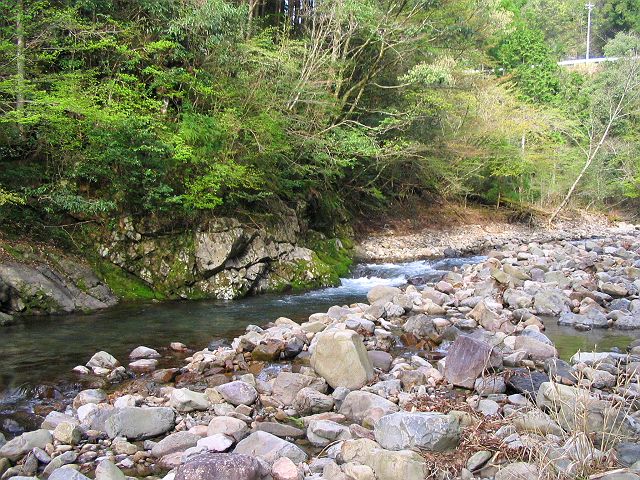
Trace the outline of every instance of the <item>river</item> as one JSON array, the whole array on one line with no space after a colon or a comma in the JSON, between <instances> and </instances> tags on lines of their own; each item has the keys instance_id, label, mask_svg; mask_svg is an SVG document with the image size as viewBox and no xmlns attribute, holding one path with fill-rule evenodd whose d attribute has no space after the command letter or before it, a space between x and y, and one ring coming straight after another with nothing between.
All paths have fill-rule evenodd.
<instances>
[{"instance_id":1,"label":"river","mask_svg":"<svg viewBox=\"0 0 640 480\"><path fill-rule=\"evenodd\" d=\"M108 351L125 364L129 351L140 345L160 349L175 341L184 342L189 348L201 349L214 339L230 339L239 334L250 324L263 325L281 316L304 322L310 314L325 311L331 306L366 301L366 293L372 286L382 284L398 286L406 284L408 279L419 277L423 281L438 281L447 271L480 261L485 257L468 257L389 264L362 264L355 267L350 278L342 279L340 286L298 294L264 295L233 301L185 301L125 304L93 314L29 318L0 330L0 421L19 409L30 408L33 397L42 385L51 385L70 392L80 388L71 370L74 366L84 364L98 350ZM603 349L626 346L632 339L627 335L605 330L579 332L569 327L560 327L551 318L546 323L547 333L556 344L562 357L566 358L578 350Z\"/></svg>"}]
</instances>

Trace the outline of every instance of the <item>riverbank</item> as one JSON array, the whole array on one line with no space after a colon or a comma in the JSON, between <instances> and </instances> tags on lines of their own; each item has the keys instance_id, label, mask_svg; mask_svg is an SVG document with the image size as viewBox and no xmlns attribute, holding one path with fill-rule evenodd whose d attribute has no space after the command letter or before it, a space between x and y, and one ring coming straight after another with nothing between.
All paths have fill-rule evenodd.
<instances>
[{"instance_id":1,"label":"riverbank","mask_svg":"<svg viewBox=\"0 0 640 480\"><path fill-rule=\"evenodd\" d=\"M391 223L376 233L365 233L357 242L354 254L359 261L386 262L433 258L444 256L479 254L515 242L521 244L536 242L544 243L559 240L575 240L613 235L632 234L636 229L635 225L624 222L611 222L605 216L575 212L574 219L557 221L551 228L539 221L533 225L508 222L503 212L492 213L484 210L479 213L475 210L466 215L464 211L454 221L443 225L429 226L429 222L425 221L416 225L407 225L403 223Z\"/></svg>"},{"instance_id":2,"label":"riverbank","mask_svg":"<svg viewBox=\"0 0 640 480\"><path fill-rule=\"evenodd\" d=\"M80 376L115 384L115 388L81 391L66 409L48 414L40 429L9 441L0 450L10 474L40 475L53 479L85 480L85 474L104 480L131 478L190 480L246 479L307 480L339 479L422 480L433 474L443 478L567 478L593 475L607 480L640 478L639 383L640 341L631 342L626 349L576 353L568 363L559 359L556 347L545 333L545 323L553 320L574 325L577 337L590 328L619 329L637 337L639 323L640 239L634 234L583 242L513 243L489 254L487 259L446 274L423 288L378 286L369 291L366 302L334 306L299 323L282 317L263 327L250 326L229 344L215 344L201 351L190 352L179 368L163 368L164 353L143 347L131 351L126 367L106 352L99 352L76 370ZM185 347L175 342L164 351L182 352Z\"/></svg>"}]
</instances>

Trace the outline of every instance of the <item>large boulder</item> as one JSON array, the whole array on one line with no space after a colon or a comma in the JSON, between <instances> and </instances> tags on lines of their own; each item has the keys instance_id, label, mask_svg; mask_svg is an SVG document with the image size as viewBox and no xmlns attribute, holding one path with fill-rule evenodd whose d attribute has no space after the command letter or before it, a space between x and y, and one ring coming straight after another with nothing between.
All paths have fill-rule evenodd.
<instances>
[{"instance_id":1,"label":"large boulder","mask_svg":"<svg viewBox=\"0 0 640 480\"><path fill-rule=\"evenodd\" d=\"M154 437L162 434L172 429L175 424L175 413L173 409L165 407L153 407L149 408L131 407L122 408L116 409L106 421L105 426L106 432L110 438L121 436L131 439L139 440Z\"/></svg>"},{"instance_id":2,"label":"large boulder","mask_svg":"<svg viewBox=\"0 0 640 480\"><path fill-rule=\"evenodd\" d=\"M175 480L260 480L261 476L261 467L259 461L252 456L234 453L205 453L194 457L178 467L175 476Z\"/></svg>"},{"instance_id":3,"label":"large boulder","mask_svg":"<svg viewBox=\"0 0 640 480\"><path fill-rule=\"evenodd\" d=\"M382 417L375 425L374 432L376 441L385 449L392 450L416 449L441 452L455 447L459 444L460 430L458 421L453 417L439 413L429 412L399 412Z\"/></svg>"},{"instance_id":4,"label":"large boulder","mask_svg":"<svg viewBox=\"0 0 640 480\"><path fill-rule=\"evenodd\" d=\"M47 430L41 429L30 432L27 432L9 441L0 448L0 458L7 458L14 462L35 448L44 449L46 445L53 442L53 435Z\"/></svg>"},{"instance_id":5,"label":"large boulder","mask_svg":"<svg viewBox=\"0 0 640 480\"><path fill-rule=\"evenodd\" d=\"M456 338L453 344L449 349L445 362L444 376L451 384L469 389L473 389L476 379L481 376L483 372L492 366L499 364L499 356L493 351L493 347L484 341L478 340L465 335L461 335Z\"/></svg>"},{"instance_id":6,"label":"large boulder","mask_svg":"<svg viewBox=\"0 0 640 480\"><path fill-rule=\"evenodd\" d=\"M389 414L397 412L399 408L396 404L378 395L368 392L355 390L349 393L345 398L340 408L339 413L343 415L348 419L354 422L361 423L367 418L375 420Z\"/></svg>"},{"instance_id":7,"label":"large boulder","mask_svg":"<svg viewBox=\"0 0 640 480\"><path fill-rule=\"evenodd\" d=\"M297 446L278 437L269 433L261 431L256 431L238 443L233 453L237 453L260 457L268 463L273 464L279 457L286 457L298 464L307 460L307 454Z\"/></svg>"},{"instance_id":8,"label":"large boulder","mask_svg":"<svg viewBox=\"0 0 640 480\"><path fill-rule=\"evenodd\" d=\"M343 387L353 390L361 388L374 378L373 369L366 350L361 338L354 330L330 330L318 334L311 358L311 365L317 373L323 377L332 388Z\"/></svg>"}]
</instances>

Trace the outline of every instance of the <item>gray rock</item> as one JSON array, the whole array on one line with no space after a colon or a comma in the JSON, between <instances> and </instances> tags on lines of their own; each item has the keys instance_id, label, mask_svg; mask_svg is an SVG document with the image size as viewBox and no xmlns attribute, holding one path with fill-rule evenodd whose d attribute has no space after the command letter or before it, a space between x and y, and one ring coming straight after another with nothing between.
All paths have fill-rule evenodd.
<instances>
[{"instance_id":1,"label":"gray rock","mask_svg":"<svg viewBox=\"0 0 640 480\"><path fill-rule=\"evenodd\" d=\"M144 346L139 346L132 351L129 355L130 360L149 359L160 358L161 356L157 351L151 348Z\"/></svg>"},{"instance_id":2,"label":"gray rock","mask_svg":"<svg viewBox=\"0 0 640 480\"><path fill-rule=\"evenodd\" d=\"M47 430L41 429L35 431L23 433L23 434L9 441L0 448L0 458L7 458L14 462L35 448L39 448L44 449L47 444L53 442L53 435Z\"/></svg>"},{"instance_id":3,"label":"gray rock","mask_svg":"<svg viewBox=\"0 0 640 480\"><path fill-rule=\"evenodd\" d=\"M307 415L321 413L331 411L334 405L334 399L330 396L323 394L312 388L307 387L298 392L292 406L302 415Z\"/></svg>"},{"instance_id":4,"label":"gray rock","mask_svg":"<svg viewBox=\"0 0 640 480\"><path fill-rule=\"evenodd\" d=\"M497 356L493 351L492 346L483 341L477 340L465 335L462 335L458 337L450 348L446 357L444 376L451 384L471 389L474 387L475 381L485 370L495 364Z\"/></svg>"},{"instance_id":5,"label":"gray rock","mask_svg":"<svg viewBox=\"0 0 640 480\"><path fill-rule=\"evenodd\" d=\"M380 396L368 392L356 390L348 394L344 400L338 412L343 415L348 419L357 423L361 423L369 416L374 420L388 414L397 412L399 409L397 405L390 401Z\"/></svg>"},{"instance_id":6,"label":"gray rock","mask_svg":"<svg viewBox=\"0 0 640 480\"><path fill-rule=\"evenodd\" d=\"M524 368L509 370L506 381L508 387L518 393L535 398L541 385L546 382L549 382L549 377L545 373L536 371L530 371Z\"/></svg>"},{"instance_id":7,"label":"gray rock","mask_svg":"<svg viewBox=\"0 0 640 480\"><path fill-rule=\"evenodd\" d=\"M203 393L195 392L185 388L175 389L171 392L169 405L180 412L190 412L196 410L207 410L210 406L210 402L207 396Z\"/></svg>"},{"instance_id":8,"label":"gray rock","mask_svg":"<svg viewBox=\"0 0 640 480\"><path fill-rule=\"evenodd\" d=\"M291 438L303 438L305 434L304 430L293 426L279 423L275 422L256 422L254 427L254 431L263 431L282 438L290 437Z\"/></svg>"},{"instance_id":9,"label":"gray rock","mask_svg":"<svg viewBox=\"0 0 640 480\"><path fill-rule=\"evenodd\" d=\"M261 467L259 461L251 456L247 455L232 453L204 453L188 460L177 468L175 480L260 480L261 476Z\"/></svg>"},{"instance_id":10,"label":"gray rock","mask_svg":"<svg viewBox=\"0 0 640 480\"><path fill-rule=\"evenodd\" d=\"M616 455L621 464L625 466L630 466L639 461L640 461L640 443L624 442L620 442L616 447Z\"/></svg>"},{"instance_id":11,"label":"gray rock","mask_svg":"<svg viewBox=\"0 0 640 480\"><path fill-rule=\"evenodd\" d=\"M537 292L534 296L534 308L537 315L558 315L569 310L569 300L560 290L552 289L544 289Z\"/></svg>"},{"instance_id":12,"label":"gray rock","mask_svg":"<svg viewBox=\"0 0 640 480\"><path fill-rule=\"evenodd\" d=\"M252 405L256 401L258 394L254 387L243 381L234 381L221 385L216 388L226 401L236 406L241 405Z\"/></svg>"},{"instance_id":13,"label":"gray rock","mask_svg":"<svg viewBox=\"0 0 640 480\"><path fill-rule=\"evenodd\" d=\"M376 350L371 350L366 352L373 367L381 370L385 372L389 372L393 358L390 354L384 351Z\"/></svg>"},{"instance_id":14,"label":"gray rock","mask_svg":"<svg viewBox=\"0 0 640 480\"><path fill-rule=\"evenodd\" d=\"M188 432L177 432L167 436L159 442L155 444L151 451L152 455L157 458L161 458L167 455L177 452L181 452L196 445L198 441L202 437Z\"/></svg>"},{"instance_id":15,"label":"gray rock","mask_svg":"<svg viewBox=\"0 0 640 480\"><path fill-rule=\"evenodd\" d=\"M114 438L118 436L123 436L129 439L133 439L140 440L157 436L171 430L175 424L175 413L172 408L160 407L141 408L137 407L128 407L126 408L116 409L106 421L105 426L106 432L110 438Z\"/></svg>"},{"instance_id":16,"label":"gray rock","mask_svg":"<svg viewBox=\"0 0 640 480\"><path fill-rule=\"evenodd\" d=\"M323 447L328 445L336 441L347 440L352 438L349 428L332 421L326 420L318 420L310 422L307 431L307 438L314 446Z\"/></svg>"},{"instance_id":17,"label":"gray rock","mask_svg":"<svg viewBox=\"0 0 640 480\"><path fill-rule=\"evenodd\" d=\"M314 389L323 393L327 391L327 385L325 380L320 378L302 374L289 372L280 372L273 383L272 396L283 405L288 406L292 405L298 392L303 389L309 387Z\"/></svg>"},{"instance_id":18,"label":"gray rock","mask_svg":"<svg viewBox=\"0 0 640 480\"><path fill-rule=\"evenodd\" d=\"M44 472L45 477L50 476L55 471L66 465L71 464L77 460L78 454L72 451L67 451L53 458L49 464L45 467Z\"/></svg>"},{"instance_id":19,"label":"gray rock","mask_svg":"<svg viewBox=\"0 0 640 480\"><path fill-rule=\"evenodd\" d=\"M91 357L91 359L87 362L86 366L90 368L98 367L107 369L111 370L121 365L120 364L117 359L107 352L103 351L99 351Z\"/></svg>"},{"instance_id":20,"label":"gray rock","mask_svg":"<svg viewBox=\"0 0 640 480\"><path fill-rule=\"evenodd\" d=\"M63 467L56 470L49 476L49 480L91 480L81 473L74 469L70 467Z\"/></svg>"},{"instance_id":21,"label":"gray rock","mask_svg":"<svg viewBox=\"0 0 640 480\"><path fill-rule=\"evenodd\" d=\"M413 335L418 338L428 338L437 333L432 319L431 319L426 315L420 314L410 317L403 326L404 331Z\"/></svg>"},{"instance_id":22,"label":"gray rock","mask_svg":"<svg viewBox=\"0 0 640 480\"><path fill-rule=\"evenodd\" d=\"M75 417L59 412L55 411L51 411L45 418L41 425L41 429L53 430L61 423L68 423L78 425L79 421Z\"/></svg>"},{"instance_id":23,"label":"gray rock","mask_svg":"<svg viewBox=\"0 0 640 480\"><path fill-rule=\"evenodd\" d=\"M381 285L373 287L367 294L367 299L370 304L379 303L385 304L392 301L395 296L402 293L399 288Z\"/></svg>"},{"instance_id":24,"label":"gray rock","mask_svg":"<svg viewBox=\"0 0 640 480\"><path fill-rule=\"evenodd\" d=\"M544 343L530 336L517 336L515 343L515 349L525 351L530 359L536 361L543 361L552 358L557 357L557 351L555 347L546 343Z\"/></svg>"},{"instance_id":25,"label":"gray rock","mask_svg":"<svg viewBox=\"0 0 640 480\"><path fill-rule=\"evenodd\" d=\"M3 287L3 306L7 306L9 314L25 311L25 305L29 305L29 314L40 314L69 313L75 311L88 311L105 308L117 304L117 299L105 284L99 280L89 267L75 259L57 258L56 271L45 262L30 265L16 262L7 262L0 264L0 283Z\"/></svg>"},{"instance_id":26,"label":"gray rock","mask_svg":"<svg viewBox=\"0 0 640 480\"><path fill-rule=\"evenodd\" d=\"M297 464L306 461L308 455L295 445L267 432L258 431L253 433L238 443L233 453L244 454L254 456L259 456L267 462L271 464L279 458L285 456Z\"/></svg>"},{"instance_id":27,"label":"gray rock","mask_svg":"<svg viewBox=\"0 0 640 480\"><path fill-rule=\"evenodd\" d=\"M489 376L477 378L474 385L474 390L481 395L486 396L494 394L500 394L506 392L506 384L503 376Z\"/></svg>"},{"instance_id":28,"label":"gray rock","mask_svg":"<svg viewBox=\"0 0 640 480\"><path fill-rule=\"evenodd\" d=\"M125 476L115 464L108 460L102 460L98 465L95 472L96 477L95 480L126 480Z\"/></svg>"},{"instance_id":29,"label":"gray rock","mask_svg":"<svg viewBox=\"0 0 640 480\"><path fill-rule=\"evenodd\" d=\"M478 451L469 458L467 462L467 469L472 472L480 468L493 456L492 452L488 451Z\"/></svg>"},{"instance_id":30,"label":"gray rock","mask_svg":"<svg viewBox=\"0 0 640 480\"><path fill-rule=\"evenodd\" d=\"M399 412L384 416L375 424L374 433L376 440L383 448L393 451L416 448L432 451L444 451L455 447L459 444L460 428L457 420L450 416L438 413L428 412Z\"/></svg>"},{"instance_id":31,"label":"gray rock","mask_svg":"<svg viewBox=\"0 0 640 480\"><path fill-rule=\"evenodd\" d=\"M494 480L539 480L540 476L538 469L535 465L523 462L508 464L508 465L500 469L494 476Z\"/></svg>"},{"instance_id":32,"label":"gray rock","mask_svg":"<svg viewBox=\"0 0 640 480\"><path fill-rule=\"evenodd\" d=\"M316 340L311 357L311 365L317 373L325 379L333 388L344 387L351 389L356 389L360 388L373 379L373 369L366 350L361 338L356 332L349 330L326 330L316 335Z\"/></svg>"},{"instance_id":33,"label":"gray rock","mask_svg":"<svg viewBox=\"0 0 640 480\"><path fill-rule=\"evenodd\" d=\"M577 378L575 374L575 371L572 366L565 361L557 358L552 358L544 361L544 370L548 373L550 380L567 385L573 385L577 383Z\"/></svg>"},{"instance_id":34,"label":"gray rock","mask_svg":"<svg viewBox=\"0 0 640 480\"><path fill-rule=\"evenodd\" d=\"M77 409L82 406L88 404L98 404L106 401L107 397L106 392L101 389L88 389L79 392L76 396L73 401L73 407Z\"/></svg>"},{"instance_id":35,"label":"gray rock","mask_svg":"<svg viewBox=\"0 0 640 480\"><path fill-rule=\"evenodd\" d=\"M236 441L241 440L248 432L247 424L243 421L236 418L225 416L216 416L218 417L213 417L208 426L207 434L210 436L217 434L223 434L232 438Z\"/></svg>"},{"instance_id":36,"label":"gray rock","mask_svg":"<svg viewBox=\"0 0 640 480\"><path fill-rule=\"evenodd\" d=\"M570 312L566 312L561 315L558 321L558 325L577 326L581 325L593 328L607 328L609 325L609 321L603 313L596 310L590 310L588 314L575 314Z\"/></svg>"}]
</instances>

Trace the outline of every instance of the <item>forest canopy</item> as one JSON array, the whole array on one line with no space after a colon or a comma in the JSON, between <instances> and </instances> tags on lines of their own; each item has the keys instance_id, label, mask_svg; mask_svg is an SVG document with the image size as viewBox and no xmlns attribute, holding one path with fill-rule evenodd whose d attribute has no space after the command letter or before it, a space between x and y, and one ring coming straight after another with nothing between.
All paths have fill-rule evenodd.
<instances>
[{"instance_id":1,"label":"forest canopy","mask_svg":"<svg viewBox=\"0 0 640 480\"><path fill-rule=\"evenodd\" d=\"M521 203L551 210L564 203L593 207L630 204L640 195L638 60L640 19L634 0L600 0L593 12L592 54L618 57L586 74L557 66L559 60L585 57L586 12L582 3L571 0L337 0L333 1L117 0L0 0L0 221L31 230L40 226L109 218L115 214L164 215L184 223L207 215L246 211L267 211L284 202L307 215L314 227L322 229L409 198L431 196L490 204Z\"/></svg>"}]
</instances>

